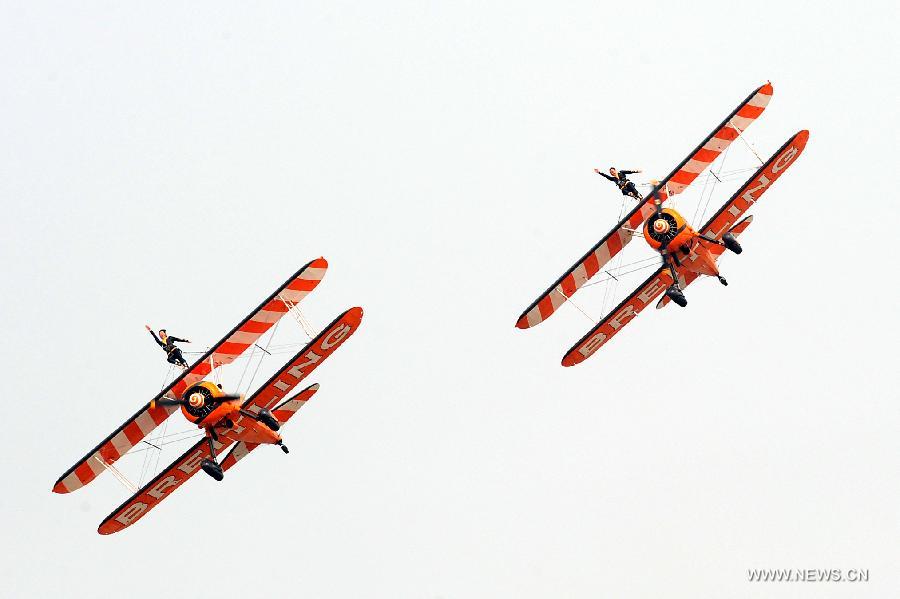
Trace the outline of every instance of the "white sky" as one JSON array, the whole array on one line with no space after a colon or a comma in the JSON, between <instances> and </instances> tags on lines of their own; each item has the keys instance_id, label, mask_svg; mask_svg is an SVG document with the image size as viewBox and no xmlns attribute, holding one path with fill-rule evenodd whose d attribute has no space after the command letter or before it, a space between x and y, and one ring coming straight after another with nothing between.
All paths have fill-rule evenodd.
<instances>
[{"instance_id":1,"label":"white sky","mask_svg":"<svg viewBox=\"0 0 900 599\"><path fill-rule=\"evenodd\" d=\"M2 356L6 401L0 504L0 597L229 597L270 595L332 598L885 597L900 588L897 350L898 327L893 185L897 143L896 10L891 3L679 3L331 2L292 3L0 3L0 192L5 226L0 241ZM323 389L285 430L290 456L264 446L218 483L198 475L135 526L110 538L96 535L96 526L128 493L108 475L67 497L49 492L57 476L156 393L167 371L163 356L143 329L145 321L195 341L194 350L215 341L300 265L323 254L331 269L303 309L320 326L351 305L365 307L363 326L310 380ZM558 361L591 324L571 306L532 331L513 328L519 312L613 225L622 203L616 188L590 172L596 165L643 168L647 177L666 175L746 94L769 78L776 94L749 137L766 157L798 129L811 129L809 147L758 206L741 256L722 259L729 288L705 279L688 288L689 308L647 312L582 366L564 370ZM869 568L868 584L752 584L745 571L752 568ZM596 318L612 303L598 285L575 297ZM172 445L160 466L187 447ZM653 255L638 241L634 259ZM279 365L269 360L255 382ZM728 198L720 188L709 210ZM753 165L746 153L732 167Z\"/></svg>"}]
</instances>

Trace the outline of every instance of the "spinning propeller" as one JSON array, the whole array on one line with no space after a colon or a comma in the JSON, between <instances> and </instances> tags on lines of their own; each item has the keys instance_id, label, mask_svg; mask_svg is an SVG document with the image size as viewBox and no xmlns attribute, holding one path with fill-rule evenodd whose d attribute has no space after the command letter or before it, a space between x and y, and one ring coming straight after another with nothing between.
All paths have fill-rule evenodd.
<instances>
[{"instance_id":1,"label":"spinning propeller","mask_svg":"<svg viewBox=\"0 0 900 599\"><path fill-rule=\"evenodd\" d=\"M151 401L151 408L158 406L181 406L191 409L202 409L205 405L213 403L223 403L229 401L241 399L241 396L236 394L226 394L218 397L214 397L210 394L203 393L198 390L181 399L162 398Z\"/></svg>"}]
</instances>

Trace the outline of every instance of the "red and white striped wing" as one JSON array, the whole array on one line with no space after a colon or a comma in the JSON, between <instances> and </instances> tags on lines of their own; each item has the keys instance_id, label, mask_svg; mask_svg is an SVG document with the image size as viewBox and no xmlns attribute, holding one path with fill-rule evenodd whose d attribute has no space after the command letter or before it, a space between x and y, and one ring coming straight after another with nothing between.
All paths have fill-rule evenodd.
<instances>
[{"instance_id":1,"label":"red and white striped wing","mask_svg":"<svg viewBox=\"0 0 900 599\"><path fill-rule=\"evenodd\" d=\"M653 200L658 197L661 202L681 192L703 172L738 136L738 130L743 131L763 112L773 93L772 85L768 83L755 90L742 102L666 177L656 185L641 203L637 206L609 233L528 307L518 319L516 326L523 329L537 325L548 318L589 279L598 273L608 261L630 242L632 235L627 229L638 230L654 211Z\"/></svg>"},{"instance_id":2,"label":"red and white striped wing","mask_svg":"<svg viewBox=\"0 0 900 599\"><path fill-rule=\"evenodd\" d=\"M177 398L191 385L201 380L216 367L230 363L261 337L289 310L283 299L296 304L315 288L323 277L327 268L327 261L321 257L307 264L290 278L220 341L154 398L154 401L165 396ZM152 400L118 428L102 442L62 475L55 483L53 491L57 493L71 492L89 483L105 469L104 464L112 464L142 440L178 408L170 406L154 406Z\"/></svg>"},{"instance_id":3,"label":"red and white striped wing","mask_svg":"<svg viewBox=\"0 0 900 599\"><path fill-rule=\"evenodd\" d=\"M661 267L646 280L628 297L613 310L583 337L567 352L562 361L563 366L572 366L582 362L592 355L642 310L667 289L673 281L672 275L667 268Z\"/></svg>"},{"instance_id":4,"label":"red and white striped wing","mask_svg":"<svg viewBox=\"0 0 900 599\"><path fill-rule=\"evenodd\" d=\"M773 91L772 83L767 83L754 91L696 148L653 192L662 189L661 200L680 193L702 173L753 121L761 115L770 101Z\"/></svg>"},{"instance_id":5,"label":"red and white striped wing","mask_svg":"<svg viewBox=\"0 0 900 599\"><path fill-rule=\"evenodd\" d=\"M279 423L283 425L319 390L319 384L314 384L281 403L272 410L272 414ZM256 443L246 443L242 441L236 444L221 462L222 470L227 470L260 445Z\"/></svg>"},{"instance_id":6,"label":"red and white striped wing","mask_svg":"<svg viewBox=\"0 0 900 599\"><path fill-rule=\"evenodd\" d=\"M516 324L517 328L525 329L537 325L548 318L587 281L599 272L603 266L633 239L633 233L627 229L636 230L654 213L654 204L644 201L631 212L611 231L527 308L520 316Z\"/></svg>"}]
</instances>

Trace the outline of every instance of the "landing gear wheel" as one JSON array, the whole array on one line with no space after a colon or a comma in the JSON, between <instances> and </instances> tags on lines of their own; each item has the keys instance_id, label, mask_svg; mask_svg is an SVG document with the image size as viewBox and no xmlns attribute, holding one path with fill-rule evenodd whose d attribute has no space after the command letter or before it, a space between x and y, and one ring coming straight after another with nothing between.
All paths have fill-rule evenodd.
<instances>
[{"instance_id":1,"label":"landing gear wheel","mask_svg":"<svg viewBox=\"0 0 900 599\"><path fill-rule=\"evenodd\" d=\"M733 234L729 232L723 235L722 241L726 248L736 254L742 254L742 248Z\"/></svg>"},{"instance_id":2,"label":"landing gear wheel","mask_svg":"<svg viewBox=\"0 0 900 599\"><path fill-rule=\"evenodd\" d=\"M718 277L719 282L724 286L727 286L728 284L727 280L723 277L720 274Z\"/></svg>"},{"instance_id":3,"label":"landing gear wheel","mask_svg":"<svg viewBox=\"0 0 900 599\"><path fill-rule=\"evenodd\" d=\"M286 454L290 453L288 447L279 442L279 445L282 451Z\"/></svg>"},{"instance_id":4,"label":"landing gear wheel","mask_svg":"<svg viewBox=\"0 0 900 599\"><path fill-rule=\"evenodd\" d=\"M277 431L280 429L280 425L271 413L265 409L261 409L257 415L257 420L273 431Z\"/></svg>"},{"instance_id":5,"label":"landing gear wheel","mask_svg":"<svg viewBox=\"0 0 900 599\"><path fill-rule=\"evenodd\" d=\"M217 481L222 481L224 477L224 473L220 465L211 459L205 458L201 463L202 470Z\"/></svg>"},{"instance_id":6,"label":"landing gear wheel","mask_svg":"<svg viewBox=\"0 0 900 599\"><path fill-rule=\"evenodd\" d=\"M684 295L681 290L675 287L669 287L666 291L665 295L672 301L681 307L686 307L687 303L686 297Z\"/></svg>"}]
</instances>

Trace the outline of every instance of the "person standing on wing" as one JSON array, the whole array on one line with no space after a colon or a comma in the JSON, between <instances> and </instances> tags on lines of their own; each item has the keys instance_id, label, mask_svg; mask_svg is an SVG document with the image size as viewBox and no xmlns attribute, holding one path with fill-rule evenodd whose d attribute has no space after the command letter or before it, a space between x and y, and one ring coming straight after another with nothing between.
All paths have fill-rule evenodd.
<instances>
[{"instance_id":1,"label":"person standing on wing","mask_svg":"<svg viewBox=\"0 0 900 599\"><path fill-rule=\"evenodd\" d=\"M609 167L609 176L598 169L594 169L594 172L602 176L617 185L623 194L631 197L639 201L643 199L641 195L637 190L633 182L628 179L626 175L641 173L641 170L626 170L618 171L613 167Z\"/></svg>"},{"instance_id":2,"label":"person standing on wing","mask_svg":"<svg viewBox=\"0 0 900 599\"><path fill-rule=\"evenodd\" d=\"M159 336L153 331L149 325L145 325L147 330L150 332L156 342L167 354L167 361L172 364L179 366L183 368L187 368L188 364L184 358L180 349L174 345L177 342L190 343L190 341L172 336L168 336L165 329L159 329Z\"/></svg>"}]
</instances>

